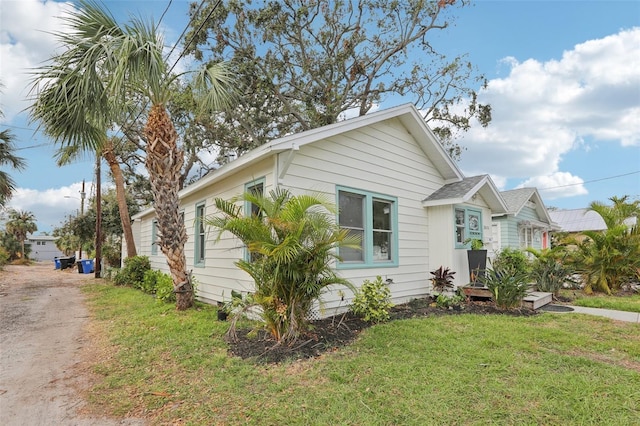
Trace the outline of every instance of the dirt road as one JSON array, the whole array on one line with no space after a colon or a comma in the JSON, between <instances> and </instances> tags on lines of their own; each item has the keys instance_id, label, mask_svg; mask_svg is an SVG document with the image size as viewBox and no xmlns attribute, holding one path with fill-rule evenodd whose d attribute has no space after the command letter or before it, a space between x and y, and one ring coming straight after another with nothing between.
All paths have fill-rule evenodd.
<instances>
[{"instance_id":1,"label":"dirt road","mask_svg":"<svg viewBox=\"0 0 640 426\"><path fill-rule=\"evenodd\" d=\"M88 320L88 314L80 288L82 284L96 280L93 274L79 274L77 268L56 271L52 262L26 266L7 266L4 271L0 271L0 425L6 426L21 425L60 425L99 426L143 424L138 420L117 420L106 418L87 417L81 413L85 404L79 392L90 385L86 369L87 363L81 359L83 348L90 343L84 330Z\"/></svg>"}]
</instances>

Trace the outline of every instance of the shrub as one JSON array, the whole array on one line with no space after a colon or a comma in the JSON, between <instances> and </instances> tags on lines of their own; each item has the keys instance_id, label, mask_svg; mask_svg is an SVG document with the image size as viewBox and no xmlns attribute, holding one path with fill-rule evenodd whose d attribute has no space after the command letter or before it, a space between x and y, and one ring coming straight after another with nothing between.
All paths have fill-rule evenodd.
<instances>
[{"instance_id":1,"label":"shrub","mask_svg":"<svg viewBox=\"0 0 640 426\"><path fill-rule=\"evenodd\" d=\"M446 309L458 307L462 305L466 300L465 296L460 294L456 294L451 296L440 293L437 297L435 302L437 307Z\"/></svg>"},{"instance_id":2,"label":"shrub","mask_svg":"<svg viewBox=\"0 0 640 426\"><path fill-rule=\"evenodd\" d=\"M176 297L174 292L173 281L170 275L165 273L160 272L157 276L156 279L155 294L157 299L167 303L176 301Z\"/></svg>"},{"instance_id":3,"label":"shrub","mask_svg":"<svg viewBox=\"0 0 640 426\"><path fill-rule=\"evenodd\" d=\"M445 268L441 266L434 271L429 272L434 276L430 278L434 290L441 292L447 289L453 288L453 276L457 272L450 271L449 267Z\"/></svg>"},{"instance_id":4,"label":"shrub","mask_svg":"<svg viewBox=\"0 0 640 426\"><path fill-rule=\"evenodd\" d=\"M531 274L536 283L536 287L539 291L550 292L556 296L565 283L576 285L572 277L575 272L567 261L567 254L563 247L553 247L555 248L541 250L529 249L528 251L534 255L535 259L532 263Z\"/></svg>"},{"instance_id":5,"label":"shrub","mask_svg":"<svg viewBox=\"0 0 640 426\"><path fill-rule=\"evenodd\" d=\"M336 248L359 245L359 239L335 224L335 207L327 196L322 194L308 195L294 195L283 189L275 189L266 196L256 192L248 191L230 200L216 199L215 203L220 212L219 216L208 219L207 223L219 231L218 238L227 231L239 238L247 248L249 256L235 264L253 278L255 285L252 302L260 306L266 329L281 343L291 344L309 327L308 314L313 305L328 287L338 284L353 288L350 282L338 276L331 265L337 256ZM245 215L243 206L237 205L240 201L251 204L257 213ZM233 323L227 335L233 336Z\"/></svg>"},{"instance_id":6,"label":"shrub","mask_svg":"<svg viewBox=\"0 0 640 426\"><path fill-rule=\"evenodd\" d=\"M507 247L498 252L492 263L493 267L501 271L511 271L512 274L526 274L530 272L530 262L526 255L523 251L516 249L512 249Z\"/></svg>"},{"instance_id":7,"label":"shrub","mask_svg":"<svg viewBox=\"0 0 640 426\"><path fill-rule=\"evenodd\" d=\"M521 272L516 272L508 267L501 268L495 267L486 270L484 276L479 278L480 282L490 290L494 301L497 307L504 309L510 309L520 306L522 298L527 294L528 288L527 275Z\"/></svg>"},{"instance_id":8,"label":"shrub","mask_svg":"<svg viewBox=\"0 0 640 426\"><path fill-rule=\"evenodd\" d=\"M143 284L145 272L151 269L149 258L146 256L136 256L125 259L124 263L124 267L117 272L113 279L114 284L119 285L127 285L141 289L143 288Z\"/></svg>"},{"instance_id":9,"label":"shrub","mask_svg":"<svg viewBox=\"0 0 640 426\"><path fill-rule=\"evenodd\" d=\"M355 297L350 308L353 313L361 317L368 322L383 322L389 319L389 310L393 305L390 300L391 294L390 290L386 282L383 282L381 276L377 276L375 281L365 280L360 289L356 291Z\"/></svg>"},{"instance_id":10,"label":"shrub","mask_svg":"<svg viewBox=\"0 0 640 426\"><path fill-rule=\"evenodd\" d=\"M2 270L4 266L8 264L10 257L9 252L8 254L7 250L2 247L0 247L0 270Z\"/></svg>"}]
</instances>

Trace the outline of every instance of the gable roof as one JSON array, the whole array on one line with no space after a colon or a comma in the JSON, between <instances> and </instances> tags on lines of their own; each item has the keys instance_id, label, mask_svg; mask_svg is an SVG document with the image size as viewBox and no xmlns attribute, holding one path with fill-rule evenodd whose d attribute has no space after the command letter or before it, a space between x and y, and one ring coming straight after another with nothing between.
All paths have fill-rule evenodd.
<instances>
[{"instance_id":1,"label":"gable roof","mask_svg":"<svg viewBox=\"0 0 640 426\"><path fill-rule=\"evenodd\" d=\"M488 174L464 178L460 181L446 184L426 198L423 202L423 206L427 207L469 202L478 192L487 203L492 211L492 214L503 214L507 212L507 207L495 185Z\"/></svg>"},{"instance_id":2,"label":"gable roof","mask_svg":"<svg viewBox=\"0 0 640 426\"><path fill-rule=\"evenodd\" d=\"M507 214L517 216L529 201L531 201L536 205L535 209L539 219L546 223L551 224L553 221L549 214L539 193L536 188L521 188L517 189L504 191L500 193L506 204L508 209Z\"/></svg>"},{"instance_id":3,"label":"gable roof","mask_svg":"<svg viewBox=\"0 0 640 426\"><path fill-rule=\"evenodd\" d=\"M580 209L562 210L549 211L549 213L554 222L558 224L563 232L579 232L587 230L594 231L606 230L607 226L601 216L595 211L584 208Z\"/></svg>"},{"instance_id":4,"label":"gable roof","mask_svg":"<svg viewBox=\"0 0 640 426\"><path fill-rule=\"evenodd\" d=\"M325 126L282 137L260 146L246 153L235 160L222 166L191 185L182 189L179 193L180 198L187 196L224 178L252 166L257 162L276 154L287 151L294 153L302 146L323 140L330 137L389 120L398 119L431 161L446 182L462 180L464 176L455 162L451 159L418 110L413 104L408 103L402 105L349 119ZM133 218L141 217L152 212L153 207L137 213Z\"/></svg>"}]
</instances>

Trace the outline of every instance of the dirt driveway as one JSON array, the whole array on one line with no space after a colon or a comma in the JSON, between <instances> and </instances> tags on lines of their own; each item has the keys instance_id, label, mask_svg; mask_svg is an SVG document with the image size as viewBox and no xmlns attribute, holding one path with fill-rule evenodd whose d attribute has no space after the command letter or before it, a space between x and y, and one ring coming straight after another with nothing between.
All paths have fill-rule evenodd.
<instances>
[{"instance_id":1,"label":"dirt driveway","mask_svg":"<svg viewBox=\"0 0 640 426\"><path fill-rule=\"evenodd\" d=\"M26 266L7 266L4 271L0 271L0 425L79 425L135 425L144 423L138 420L117 420L106 418L87 417L82 413L85 404L80 392L90 386L87 371L88 363L82 359L83 350L90 343L85 332L88 321L88 314L80 288L82 284L96 280L93 274L79 274L77 268L56 271L52 262Z\"/></svg>"}]
</instances>

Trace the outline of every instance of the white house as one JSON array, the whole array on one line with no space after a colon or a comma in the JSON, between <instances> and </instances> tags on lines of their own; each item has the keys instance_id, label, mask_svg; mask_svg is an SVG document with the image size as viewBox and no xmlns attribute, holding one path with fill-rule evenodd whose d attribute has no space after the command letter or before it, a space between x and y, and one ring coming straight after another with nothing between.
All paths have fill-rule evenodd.
<instances>
[{"instance_id":1,"label":"white house","mask_svg":"<svg viewBox=\"0 0 640 426\"><path fill-rule=\"evenodd\" d=\"M216 214L214 198L228 199L250 189L266 192L281 186L295 194L318 192L329 194L340 209L336 221L363 234L362 251L341 251L342 261L334 264L340 275L358 286L366 279L373 279L377 276L392 280L390 287L394 303L401 303L430 293L430 272L442 265L456 271L456 285L466 285L469 276L465 242L467 238L491 239L491 214L502 214L508 211L494 184L487 175L466 178L447 154L414 106L407 104L275 140L244 155L180 191L180 202L189 238L185 248L188 266L198 282L198 299L211 302L229 299L232 290L247 292L253 291L250 278L233 263L246 255L240 242L229 234L216 243L217 233L201 225L203 217ZM156 244L156 225L153 208L133 216L133 225L138 254L149 256L154 268L169 271L164 257ZM323 298L327 311L342 304L335 290Z\"/></svg>"},{"instance_id":2,"label":"white house","mask_svg":"<svg viewBox=\"0 0 640 426\"><path fill-rule=\"evenodd\" d=\"M30 259L37 261L54 261L55 258L64 256L64 253L58 249L55 243L57 239L57 237L41 235L36 236L32 235L25 240L25 245L30 245L31 251L29 255Z\"/></svg>"}]
</instances>

